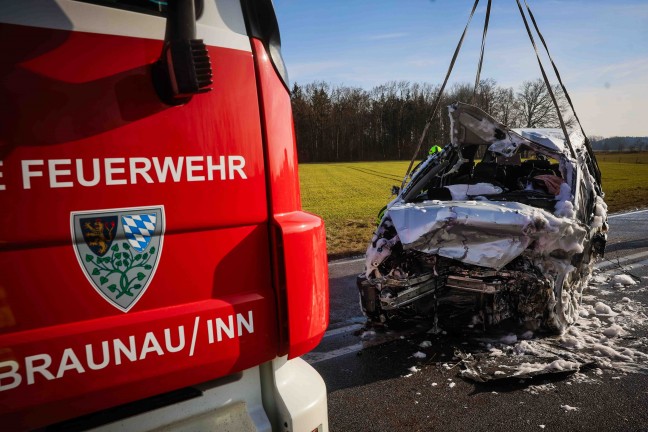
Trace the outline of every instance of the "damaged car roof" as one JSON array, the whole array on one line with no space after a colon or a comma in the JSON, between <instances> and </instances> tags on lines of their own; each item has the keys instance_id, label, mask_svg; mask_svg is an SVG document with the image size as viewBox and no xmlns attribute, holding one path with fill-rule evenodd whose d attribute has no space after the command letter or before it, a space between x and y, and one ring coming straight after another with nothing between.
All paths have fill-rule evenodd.
<instances>
[{"instance_id":1,"label":"damaged car roof","mask_svg":"<svg viewBox=\"0 0 648 432\"><path fill-rule=\"evenodd\" d=\"M451 121L451 143L456 146L492 144L488 150L505 156L513 154L522 145L527 145L533 147L539 146L553 153L564 153L569 152L563 131L557 128L524 128L510 129L493 118L478 108L461 102L457 102L448 108ZM570 143L575 150L584 147L585 137L580 131L574 130L569 133Z\"/></svg>"}]
</instances>

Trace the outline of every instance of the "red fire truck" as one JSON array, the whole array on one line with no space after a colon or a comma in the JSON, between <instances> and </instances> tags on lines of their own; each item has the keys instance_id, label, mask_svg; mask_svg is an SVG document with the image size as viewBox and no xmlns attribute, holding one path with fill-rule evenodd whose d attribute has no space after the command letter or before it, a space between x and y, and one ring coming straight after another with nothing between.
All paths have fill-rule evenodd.
<instances>
[{"instance_id":1,"label":"red fire truck","mask_svg":"<svg viewBox=\"0 0 648 432\"><path fill-rule=\"evenodd\" d=\"M0 370L0 428L5 431L44 428L51 430L260 430L327 431L326 389L318 373L298 357L318 344L328 324L328 278L323 220L301 210L295 143L287 78L281 55L279 33L271 0L22 0L0 4Z\"/></svg>"}]
</instances>

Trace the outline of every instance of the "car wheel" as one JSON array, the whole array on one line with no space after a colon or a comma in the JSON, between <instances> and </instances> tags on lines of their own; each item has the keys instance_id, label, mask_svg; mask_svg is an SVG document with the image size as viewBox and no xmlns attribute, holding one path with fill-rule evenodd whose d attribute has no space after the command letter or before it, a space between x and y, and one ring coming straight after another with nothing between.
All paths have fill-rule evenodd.
<instances>
[{"instance_id":1,"label":"car wheel","mask_svg":"<svg viewBox=\"0 0 648 432\"><path fill-rule=\"evenodd\" d=\"M556 278L556 284L554 288L554 297L549 299L547 306L545 322L545 326L551 333L561 334L570 326L576 322L579 316L580 301L583 287L582 280L578 270L574 269Z\"/></svg>"}]
</instances>

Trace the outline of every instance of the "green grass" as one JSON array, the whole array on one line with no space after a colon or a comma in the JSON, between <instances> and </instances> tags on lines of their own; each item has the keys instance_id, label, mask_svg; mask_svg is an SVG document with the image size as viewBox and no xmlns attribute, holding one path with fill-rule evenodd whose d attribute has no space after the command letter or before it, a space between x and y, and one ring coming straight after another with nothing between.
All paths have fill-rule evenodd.
<instances>
[{"instance_id":1,"label":"green grass","mask_svg":"<svg viewBox=\"0 0 648 432\"><path fill-rule=\"evenodd\" d=\"M377 213L390 199L391 185L401 185L402 177L407 168L408 162L399 161L395 162L373 162L314 164L301 164L299 168L303 209L324 217L327 229L327 243L329 255L333 257L363 253L374 229Z\"/></svg>"},{"instance_id":2,"label":"green grass","mask_svg":"<svg viewBox=\"0 0 648 432\"><path fill-rule=\"evenodd\" d=\"M303 209L324 217L327 229L327 245L330 258L364 253L375 227L377 213L391 198L390 193L392 185L400 186L409 161L389 161L385 162L330 163L304 164L299 165ZM631 154L611 154L597 155L603 178L603 186L610 212L614 212L648 206L648 153L633 153Z\"/></svg>"},{"instance_id":3,"label":"green grass","mask_svg":"<svg viewBox=\"0 0 648 432\"><path fill-rule=\"evenodd\" d=\"M599 163L609 162L618 163L644 164L648 164L648 152L637 152L619 153L617 152L609 153L596 153L596 156Z\"/></svg>"},{"instance_id":4,"label":"green grass","mask_svg":"<svg viewBox=\"0 0 648 432\"><path fill-rule=\"evenodd\" d=\"M597 157L602 173L602 183L603 189L606 194L606 201L611 212L644 207L648 206L648 152L641 153L613 154L598 154Z\"/></svg>"}]
</instances>

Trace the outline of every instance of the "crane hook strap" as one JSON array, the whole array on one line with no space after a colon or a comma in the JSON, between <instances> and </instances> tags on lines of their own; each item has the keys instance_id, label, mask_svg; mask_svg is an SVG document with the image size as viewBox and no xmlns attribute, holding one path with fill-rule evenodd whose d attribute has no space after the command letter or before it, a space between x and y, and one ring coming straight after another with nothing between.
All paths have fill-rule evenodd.
<instances>
[{"instance_id":1,"label":"crane hook strap","mask_svg":"<svg viewBox=\"0 0 648 432\"><path fill-rule=\"evenodd\" d=\"M483 61L485 49L485 44L488 28L491 8L491 4L492 0L488 0L485 18L482 39L481 49L478 66L474 87L472 101L473 99L473 105L476 101L477 91L480 83L480 77Z\"/></svg>"},{"instance_id":2,"label":"crane hook strap","mask_svg":"<svg viewBox=\"0 0 648 432\"><path fill-rule=\"evenodd\" d=\"M413 165L425 139L426 135L435 116L444 90L452 71L465 37L471 21L473 17L479 2L479 0L475 0L472 10L457 46L455 50L443 83L437 94L433 107L432 113L426 122L416 150L414 153L402 182L401 186L401 190L403 189L410 173Z\"/></svg>"},{"instance_id":3,"label":"crane hook strap","mask_svg":"<svg viewBox=\"0 0 648 432\"><path fill-rule=\"evenodd\" d=\"M548 46L539 28L529 5L526 0L525 0L525 4L532 22L537 33L544 47L548 57L552 65L554 71L569 104L576 120L578 123L582 133L585 138L585 143L588 153L589 153L595 167L595 173L597 177L597 181L601 182L601 176L600 169L593 155L593 150L581 123L568 92L561 78L561 76L548 48Z\"/></svg>"},{"instance_id":4,"label":"crane hook strap","mask_svg":"<svg viewBox=\"0 0 648 432\"><path fill-rule=\"evenodd\" d=\"M537 47L530 28L525 14L520 2L520 0L516 0L518 7L530 40L535 52L540 69L548 92L551 98L556 110L564 136L572 157L576 158L576 155L570 140L562 114L549 81L541 60L539 54Z\"/></svg>"}]
</instances>

